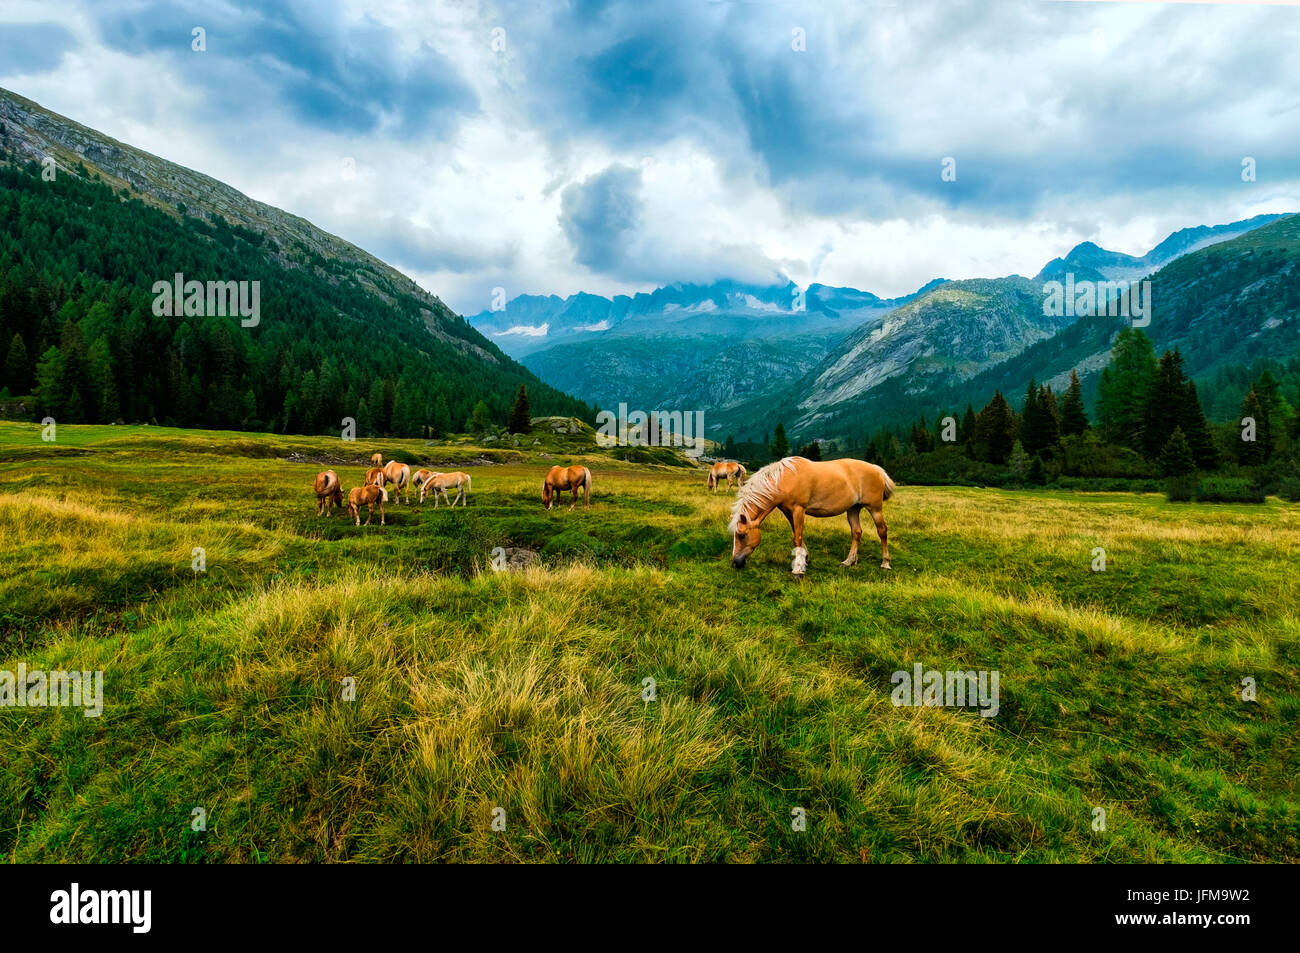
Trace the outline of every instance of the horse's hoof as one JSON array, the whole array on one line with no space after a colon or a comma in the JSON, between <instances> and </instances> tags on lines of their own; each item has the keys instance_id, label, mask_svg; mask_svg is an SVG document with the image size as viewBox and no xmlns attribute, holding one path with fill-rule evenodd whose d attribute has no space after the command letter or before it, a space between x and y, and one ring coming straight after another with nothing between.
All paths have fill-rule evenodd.
<instances>
[{"instance_id":1,"label":"horse's hoof","mask_svg":"<svg viewBox=\"0 0 1300 953\"><path fill-rule=\"evenodd\" d=\"M886 562L881 564L881 568L885 570L890 570L891 568L890 564Z\"/></svg>"}]
</instances>

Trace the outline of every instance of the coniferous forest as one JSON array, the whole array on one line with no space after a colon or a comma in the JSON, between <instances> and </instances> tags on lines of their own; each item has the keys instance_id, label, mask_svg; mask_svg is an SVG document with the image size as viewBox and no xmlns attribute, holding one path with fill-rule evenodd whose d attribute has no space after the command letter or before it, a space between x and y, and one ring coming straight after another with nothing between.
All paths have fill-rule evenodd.
<instances>
[{"instance_id":1,"label":"coniferous forest","mask_svg":"<svg viewBox=\"0 0 1300 953\"><path fill-rule=\"evenodd\" d=\"M345 416L357 420L357 434L414 437L464 430L481 400L490 422L505 425L520 385L526 386L534 413L594 419L595 409L542 383L457 316L430 314L427 300L363 284L351 262L328 261L304 246L281 248L271 236L240 226L149 205L124 191L115 192L83 167L78 174L60 170L52 182L42 179L41 166L0 155L0 398L33 397L29 413L67 423L152 422L166 425L310 434L337 432ZM243 328L239 317L155 316L152 286L179 273L202 280L261 281L260 323Z\"/></svg>"},{"instance_id":2,"label":"coniferous forest","mask_svg":"<svg viewBox=\"0 0 1300 953\"><path fill-rule=\"evenodd\" d=\"M902 426L876 428L860 452L865 458L905 469L915 482L1058 486L1064 488L1164 490L1170 498L1262 502L1266 492L1300 500L1300 418L1293 401L1300 388L1300 359L1261 362L1248 372L1235 366L1220 373L1215 391L1237 386L1245 391L1237 412L1227 422L1209 420L1195 382L1184 372L1183 356L1176 348L1157 355L1150 339L1139 329L1126 328L1116 335L1109 362L1100 375L1096 400L1090 414L1076 373L1062 394L1031 380L1025 394L1013 403L999 391L979 410L969 404L963 412L945 409Z\"/></svg>"}]
</instances>

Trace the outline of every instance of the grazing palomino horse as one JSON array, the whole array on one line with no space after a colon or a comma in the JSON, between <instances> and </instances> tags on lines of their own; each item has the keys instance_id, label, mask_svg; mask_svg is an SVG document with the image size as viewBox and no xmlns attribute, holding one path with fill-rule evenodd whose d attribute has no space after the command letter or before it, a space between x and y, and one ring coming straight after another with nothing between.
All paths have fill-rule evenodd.
<instances>
[{"instance_id":1,"label":"grazing palomino horse","mask_svg":"<svg viewBox=\"0 0 1300 953\"><path fill-rule=\"evenodd\" d=\"M373 484L384 485L384 469L381 467L370 467L367 471L363 484L365 487Z\"/></svg>"},{"instance_id":2,"label":"grazing palomino horse","mask_svg":"<svg viewBox=\"0 0 1300 953\"><path fill-rule=\"evenodd\" d=\"M552 509L553 497L563 490L572 490L573 500L570 511L576 507L579 490L585 491L585 509L590 507L591 484L592 478L589 469L583 466L562 467L557 465L552 467L545 478L543 490L543 501L547 510Z\"/></svg>"},{"instance_id":3,"label":"grazing palomino horse","mask_svg":"<svg viewBox=\"0 0 1300 953\"><path fill-rule=\"evenodd\" d=\"M401 502L409 503L409 499L411 480L411 471L409 465L393 460L383 467L383 480L385 487L390 483L394 484L394 492ZM401 499L404 490L405 498Z\"/></svg>"},{"instance_id":4,"label":"grazing palomino horse","mask_svg":"<svg viewBox=\"0 0 1300 953\"><path fill-rule=\"evenodd\" d=\"M724 478L729 489L734 481L738 490L742 485L747 473L745 467L738 462L730 461L719 461L712 464L707 480L707 487L716 492L719 481Z\"/></svg>"},{"instance_id":5,"label":"grazing palomino horse","mask_svg":"<svg viewBox=\"0 0 1300 953\"><path fill-rule=\"evenodd\" d=\"M314 488L317 500L317 513L318 517L332 510L334 506L343 507L343 499L341 483L335 471L331 469L319 473L315 479Z\"/></svg>"},{"instance_id":6,"label":"grazing palomino horse","mask_svg":"<svg viewBox=\"0 0 1300 953\"><path fill-rule=\"evenodd\" d=\"M458 497L448 504L454 507L458 501L463 506L467 505L467 491L471 486L471 475L459 471L455 472L434 474L421 488L421 502L423 502L425 493L427 488L432 488L435 499L435 508L437 508L440 494L444 502L448 501L447 489L454 488L458 490Z\"/></svg>"},{"instance_id":7,"label":"grazing palomino horse","mask_svg":"<svg viewBox=\"0 0 1300 953\"><path fill-rule=\"evenodd\" d=\"M420 502L423 503L425 499L427 482L433 477L439 475L439 472L421 468L412 474L412 485L420 490Z\"/></svg>"},{"instance_id":8,"label":"grazing palomino horse","mask_svg":"<svg viewBox=\"0 0 1300 953\"><path fill-rule=\"evenodd\" d=\"M856 564L862 529L858 513L865 506L873 518L882 546L882 568L890 569L886 524L883 515L883 502L893 495L896 486L882 467L850 458L816 462L800 457L788 457L762 468L746 483L733 507L729 529L734 533L732 565L741 569L760 541L760 525L775 510L780 510L790 522L794 537L792 572L801 578L806 570L807 551L803 543L804 516L825 517L846 513L852 534L852 545L843 567Z\"/></svg>"},{"instance_id":9,"label":"grazing palomino horse","mask_svg":"<svg viewBox=\"0 0 1300 953\"><path fill-rule=\"evenodd\" d=\"M359 513L360 508L363 504L368 507L368 517L365 525L370 525L375 504L379 504L381 516L381 525L385 525L385 514L384 505L388 499L387 489L381 484L369 484L365 486L352 488L348 496L348 515L354 518L356 525L360 526Z\"/></svg>"},{"instance_id":10,"label":"grazing palomino horse","mask_svg":"<svg viewBox=\"0 0 1300 953\"><path fill-rule=\"evenodd\" d=\"M372 466L377 467L383 467L382 453L377 452L372 455L371 460Z\"/></svg>"}]
</instances>

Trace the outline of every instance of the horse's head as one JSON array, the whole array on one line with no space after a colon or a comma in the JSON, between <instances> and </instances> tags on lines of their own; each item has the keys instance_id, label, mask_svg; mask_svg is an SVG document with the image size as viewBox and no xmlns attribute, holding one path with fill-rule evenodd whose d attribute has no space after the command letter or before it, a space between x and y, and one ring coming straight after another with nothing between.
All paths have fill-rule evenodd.
<instances>
[{"instance_id":1,"label":"horse's head","mask_svg":"<svg viewBox=\"0 0 1300 953\"><path fill-rule=\"evenodd\" d=\"M734 529L732 566L738 569L743 568L749 556L759 545L761 538L760 523L749 520L743 509L738 515L734 523Z\"/></svg>"}]
</instances>

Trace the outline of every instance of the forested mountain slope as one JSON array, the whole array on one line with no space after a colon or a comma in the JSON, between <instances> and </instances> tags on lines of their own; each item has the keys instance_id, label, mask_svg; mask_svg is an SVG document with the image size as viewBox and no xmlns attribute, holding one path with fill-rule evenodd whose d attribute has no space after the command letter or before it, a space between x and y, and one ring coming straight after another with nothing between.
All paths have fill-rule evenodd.
<instances>
[{"instance_id":1,"label":"forested mountain slope","mask_svg":"<svg viewBox=\"0 0 1300 953\"><path fill-rule=\"evenodd\" d=\"M503 422L520 383L528 387L534 412L594 418L594 409L544 384L412 281L362 251L297 219L245 198L241 207L225 185L196 195L175 190L214 180L176 173L167 190L138 193L153 181L131 172L142 153L82 142L87 157L102 159L124 177L110 179L83 164L74 148L56 154L51 172L34 159L31 130L14 123L11 93L0 96L0 385L14 396L35 394L33 412L63 421L153 420L180 425L312 433L339 429L344 416L357 419L358 432L419 436L426 426L461 428L480 399L493 419ZM179 273L188 280L260 282L260 318L248 328L237 317L155 315L153 285ZM149 156L152 175L180 168ZM159 194L187 196L173 208L159 202ZM258 218L234 212L239 208L267 210ZM53 141L46 112L41 141ZM90 131L71 123L71 134L84 138Z\"/></svg>"}]
</instances>

